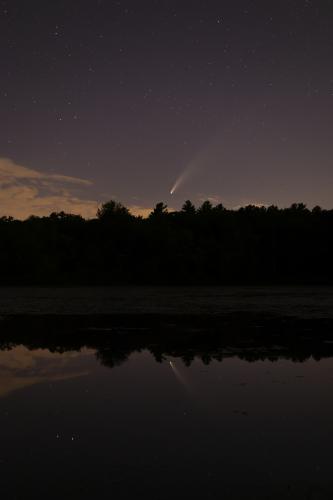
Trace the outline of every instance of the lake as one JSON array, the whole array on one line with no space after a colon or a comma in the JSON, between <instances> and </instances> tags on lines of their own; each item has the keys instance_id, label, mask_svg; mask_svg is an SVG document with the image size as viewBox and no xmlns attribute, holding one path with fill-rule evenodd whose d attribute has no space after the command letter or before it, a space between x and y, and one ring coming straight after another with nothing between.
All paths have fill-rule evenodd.
<instances>
[{"instance_id":1,"label":"lake","mask_svg":"<svg viewBox=\"0 0 333 500\"><path fill-rule=\"evenodd\" d=\"M97 328L90 343L76 332L64 338L44 326L34 333L22 332L22 326L2 335L0 358L0 464L1 494L3 499L124 499L143 498L156 500L173 498L212 499L326 499L333 497L332 454L333 446L333 356L331 342L323 337L319 345L310 335L303 344L273 338L270 342L244 341L244 335L236 342L223 341L215 334L202 332L188 341L176 334L160 337L138 331L116 331L110 336L105 326Z\"/></svg>"},{"instance_id":2,"label":"lake","mask_svg":"<svg viewBox=\"0 0 333 500\"><path fill-rule=\"evenodd\" d=\"M264 312L281 315L295 315L305 317L333 317L333 286L254 286L179 287L125 286L112 286L110 287L0 287L0 315L13 314L141 314L211 314L242 311L260 313Z\"/></svg>"}]
</instances>

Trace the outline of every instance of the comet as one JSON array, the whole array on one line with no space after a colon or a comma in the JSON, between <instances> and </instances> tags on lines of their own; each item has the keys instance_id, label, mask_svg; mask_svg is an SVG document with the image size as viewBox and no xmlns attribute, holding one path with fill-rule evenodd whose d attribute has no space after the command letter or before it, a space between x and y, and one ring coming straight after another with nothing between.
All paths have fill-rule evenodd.
<instances>
[{"instance_id":1,"label":"comet","mask_svg":"<svg viewBox=\"0 0 333 500\"><path fill-rule=\"evenodd\" d=\"M175 376L180 383L188 390L189 390L188 384L187 382L181 374L178 369L172 361L170 361L169 364Z\"/></svg>"},{"instance_id":2,"label":"comet","mask_svg":"<svg viewBox=\"0 0 333 500\"><path fill-rule=\"evenodd\" d=\"M217 134L212 138L206 146L201 148L185 167L176 180L170 190L170 195L174 195L174 194L183 184L186 181L194 174L207 168L215 158L220 157L221 138L221 134Z\"/></svg>"},{"instance_id":3,"label":"comet","mask_svg":"<svg viewBox=\"0 0 333 500\"><path fill-rule=\"evenodd\" d=\"M188 172L185 170L177 179L176 181L172 187L170 191L170 193L172 196L179 187L186 179L188 175Z\"/></svg>"},{"instance_id":4,"label":"comet","mask_svg":"<svg viewBox=\"0 0 333 500\"><path fill-rule=\"evenodd\" d=\"M172 187L170 191L170 195L173 195L178 189L190 176L194 171L197 165L191 164L190 165L186 167L184 171L179 175Z\"/></svg>"}]
</instances>

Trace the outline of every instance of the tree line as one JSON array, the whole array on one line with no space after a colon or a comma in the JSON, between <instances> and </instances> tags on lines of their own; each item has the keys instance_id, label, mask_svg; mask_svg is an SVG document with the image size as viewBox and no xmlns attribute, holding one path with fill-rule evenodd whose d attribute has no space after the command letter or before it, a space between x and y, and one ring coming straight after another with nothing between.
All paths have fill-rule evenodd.
<instances>
[{"instance_id":1,"label":"tree line","mask_svg":"<svg viewBox=\"0 0 333 500\"><path fill-rule=\"evenodd\" d=\"M149 351L157 363L168 362L170 358L179 358L186 366L190 366L198 358L205 364L231 358L236 358L250 362L261 360L274 362L282 359L303 362L311 358L317 360L333 357L333 322L332 318L318 319L266 316L262 314L212 315L195 315L186 319L175 316L169 318L161 317L153 319L147 317L143 320L141 315L136 326L136 320L129 321L130 317L122 318L116 316L86 315L81 316L21 315L3 317L0 334L0 351L8 351L22 345L31 350L48 350L53 353L78 352L83 349L94 350L98 361L111 368L119 366L127 361L132 354Z\"/></svg>"},{"instance_id":2,"label":"tree line","mask_svg":"<svg viewBox=\"0 0 333 500\"><path fill-rule=\"evenodd\" d=\"M170 211L164 203L158 203L147 218L132 215L128 208L118 202L112 200L100 206L94 219L87 220L80 216L57 211L45 217L32 216L23 221L5 216L0 218L0 285L107 285L130 284L185 285L264 284L333 284L333 210L324 210L317 206L311 210L302 203L296 203L287 208L269 207L249 205L232 211L219 204L214 206L207 200L197 208L191 201L187 200L179 211Z\"/></svg>"}]
</instances>

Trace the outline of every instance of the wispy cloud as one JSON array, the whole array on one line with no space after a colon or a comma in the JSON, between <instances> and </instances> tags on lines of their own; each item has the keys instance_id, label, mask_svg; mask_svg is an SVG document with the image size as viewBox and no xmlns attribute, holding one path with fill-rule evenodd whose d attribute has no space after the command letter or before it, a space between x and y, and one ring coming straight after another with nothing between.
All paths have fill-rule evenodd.
<instances>
[{"instance_id":1,"label":"wispy cloud","mask_svg":"<svg viewBox=\"0 0 333 500\"><path fill-rule=\"evenodd\" d=\"M63 211L71 213L80 214L85 217L93 217L96 213L98 204L96 200L85 199L85 192L93 183L88 180L64 175L44 173L18 164L10 159L4 158L0 158L0 216L5 215L10 215L20 219L24 219L30 215L36 215L40 216L47 215L54 211Z\"/></svg>"},{"instance_id":2,"label":"wispy cloud","mask_svg":"<svg viewBox=\"0 0 333 500\"><path fill-rule=\"evenodd\" d=\"M246 198L239 199L235 200L228 200L218 195L214 194L205 194L199 193L197 196L197 200L202 203L207 200L213 204L217 204L222 203L226 207L233 210L238 210L238 209L246 206L251 205L255 206L259 208L268 206L268 204Z\"/></svg>"},{"instance_id":3,"label":"wispy cloud","mask_svg":"<svg viewBox=\"0 0 333 500\"><path fill-rule=\"evenodd\" d=\"M1 381L0 392L0 398L6 396L13 391L44 382L48 382L69 379L87 375L89 367L87 363L94 352L88 349L84 349L78 352L53 353L45 349L36 349L32 351L23 346L19 346L6 352L0 351L0 377Z\"/></svg>"},{"instance_id":4,"label":"wispy cloud","mask_svg":"<svg viewBox=\"0 0 333 500\"><path fill-rule=\"evenodd\" d=\"M243 200L241 203L231 207L233 208L231 209L237 210L244 207L249 206L254 206L258 208L266 207L267 209L268 205L266 204L255 201Z\"/></svg>"},{"instance_id":5,"label":"wispy cloud","mask_svg":"<svg viewBox=\"0 0 333 500\"><path fill-rule=\"evenodd\" d=\"M220 196L213 194L207 194L207 195L200 193L199 195L198 193L197 200L200 202L209 201L213 204L218 204L222 202L222 198Z\"/></svg>"},{"instance_id":6,"label":"wispy cloud","mask_svg":"<svg viewBox=\"0 0 333 500\"><path fill-rule=\"evenodd\" d=\"M140 216L145 218L149 216L149 214L153 211L153 207L145 207L138 205L130 205L129 208L130 212L134 215L136 216Z\"/></svg>"},{"instance_id":7,"label":"wispy cloud","mask_svg":"<svg viewBox=\"0 0 333 500\"><path fill-rule=\"evenodd\" d=\"M130 212L134 215L136 216L140 216L144 218L147 218L153 211L155 207L147 207L139 205L129 205L128 207ZM173 207L169 206L168 205L167 210L170 212L176 211L177 209Z\"/></svg>"}]
</instances>

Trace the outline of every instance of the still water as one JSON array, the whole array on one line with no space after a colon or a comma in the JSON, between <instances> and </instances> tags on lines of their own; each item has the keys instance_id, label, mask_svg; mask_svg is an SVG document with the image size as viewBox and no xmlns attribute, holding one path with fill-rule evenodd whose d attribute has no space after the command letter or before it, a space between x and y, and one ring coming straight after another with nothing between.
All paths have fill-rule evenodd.
<instances>
[{"instance_id":1,"label":"still water","mask_svg":"<svg viewBox=\"0 0 333 500\"><path fill-rule=\"evenodd\" d=\"M0 352L0 474L1 498L6 499L154 499L185 498L199 499L333 498L333 357L315 360L311 357L302 362L281 358L270 361L267 357L251 362L234 355L219 360L196 357L189 364L185 355L181 358L165 354L158 362L147 349L110 360L93 349L83 348L78 351L51 352L47 349L29 349L21 344Z\"/></svg>"}]
</instances>

